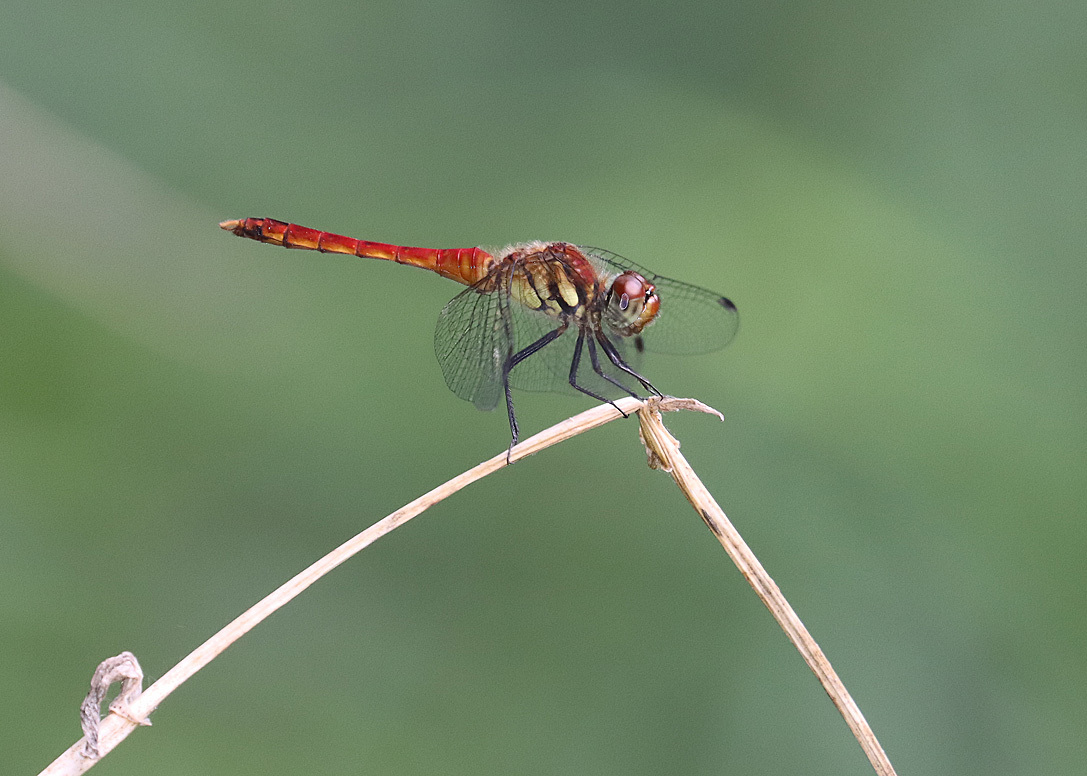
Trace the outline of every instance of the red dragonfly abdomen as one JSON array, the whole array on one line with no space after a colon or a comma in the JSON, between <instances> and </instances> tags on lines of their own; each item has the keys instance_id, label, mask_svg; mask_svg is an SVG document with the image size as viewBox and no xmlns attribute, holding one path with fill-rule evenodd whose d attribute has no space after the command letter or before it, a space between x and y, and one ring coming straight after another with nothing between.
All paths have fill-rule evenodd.
<instances>
[{"instance_id":1,"label":"red dragonfly abdomen","mask_svg":"<svg viewBox=\"0 0 1087 776\"><path fill-rule=\"evenodd\" d=\"M392 261L429 270L465 285L473 285L487 275L495 260L491 254L477 247L457 249L432 249L402 246L361 240L267 218L248 218L221 222L220 227L236 235L289 248L319 251Z\"/></svg>"}]
</instances>

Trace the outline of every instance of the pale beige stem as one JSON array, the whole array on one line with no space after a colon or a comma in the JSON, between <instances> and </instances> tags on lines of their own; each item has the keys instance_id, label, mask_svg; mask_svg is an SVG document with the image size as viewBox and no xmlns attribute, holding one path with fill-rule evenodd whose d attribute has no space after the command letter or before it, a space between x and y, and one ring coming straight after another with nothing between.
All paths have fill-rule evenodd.
<instances>
[{"instance_id":1,"label":"pale beige stem","mask_svg":"<svg viewBox=\"0 0 1087 776\"><path fill-rule=\"evenodd\" d=\"M124 715L115 708L98 726L96 742L81 738L41 772L42 776L69 776L85 772L139 726L167 696L244 634L330 571L367 546L407 521L461 489L507 465L507 452L503 452L454 478L415 500L361 532L292 578L230 623L200 646L127 705ZM515 447L510 454L510 462L515 461L622 416L612 405L602 404L559 423L531 437ZM640 400L627 397L614 403L628 414L635 414L643 405ZM98 754L97 758L85 755L88 742Z\"/></svg>"},{"instance_id":2,"label":"pale beige stem","mask_svg":"<svg viewBox=\"0 0 1087 776\"><path fill-rule=\"evenodd\" d=\"M774 582L679 451L679 443L664 426L658 409L710 409L702 406L659 405L651 399L639 414L640 432L652 466L669 472L686 497L713 533L816 676L854 734L879 776L895 776L894 769L868 723L820 648Z\"/></svg>"},{"instance_id":3,"label":"pale beige stem","mask_svg":"<svg viewBox=\"0 0 1087 776\"><path fill-rule=\"evenodd\" d=\"M98 725L96 746L90 742L98 757L86 756L87 738L77 741L42 772L42 776L66 776L85 772L140 725L146 725L148 716L176 688L211 661L228 646L335 567L408 520L467 485L508 465L505 451L441 485L361 532L279 587L197 648L138 697L134 688L110 706L111 713ZM624 413L639 413L641 434L650 454L650 465L669 470L684 492L822 682L881 776L893 776L894 772L867 723L820 650L775 585L680 454L678 444L664 428L657 410L677 409L713 411L694 400L667 398L651 402L653 412L645 411L643 402L629 397L615 402ZM622 416L610 405L599 405L535 435L514 448L509 460L517 460ZM103 688L92 689L92 695Z\"/></svg>"}]
</instances>

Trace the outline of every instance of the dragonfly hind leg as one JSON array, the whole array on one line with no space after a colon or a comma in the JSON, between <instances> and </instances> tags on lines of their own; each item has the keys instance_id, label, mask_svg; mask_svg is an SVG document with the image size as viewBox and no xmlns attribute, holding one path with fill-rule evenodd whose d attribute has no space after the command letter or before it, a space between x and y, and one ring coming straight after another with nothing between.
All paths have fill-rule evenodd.
<instances>
[{"instance_id":1,"label":"dragonfly hind leg","mask_svg":"<svg viewBox=\"0 0 1087 776\"><path fill-rule=\"evenodd\" d=\"M564 333L568 324L564 321L560 326L506 359L502 374L503 386L511 432L511 442L507 455L507 462L510 462L509 457L513 447L519 443L519 428L516 418L513 401L510 380L510 374L513 368L522 361L556 339Z\"/></svg>"}]
</instances>

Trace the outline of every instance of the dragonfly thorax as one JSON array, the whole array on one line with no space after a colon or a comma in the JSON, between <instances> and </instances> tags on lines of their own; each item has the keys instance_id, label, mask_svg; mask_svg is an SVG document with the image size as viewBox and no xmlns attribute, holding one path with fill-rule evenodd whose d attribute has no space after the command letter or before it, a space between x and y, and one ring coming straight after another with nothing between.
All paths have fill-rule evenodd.
<instances>
[{"instance_id":1,"label":"dragonfly thorax","mask_svg":"<svg viewBox=\"0 0 1087 776\"><path fill-rule=\"evenodd\" d=\"M595 297L597 289L595 272L584 255L577 247L567 243L530 243L513 247L498 261L498 269L508 272L509 293L512 298L526 307L556 318L582 317Z\"/></svg>"}]
</instances>

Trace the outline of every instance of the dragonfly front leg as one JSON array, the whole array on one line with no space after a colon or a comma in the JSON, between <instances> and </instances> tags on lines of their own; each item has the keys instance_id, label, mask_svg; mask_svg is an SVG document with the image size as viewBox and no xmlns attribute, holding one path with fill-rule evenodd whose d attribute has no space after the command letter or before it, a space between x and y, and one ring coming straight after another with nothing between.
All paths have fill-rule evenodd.
<instances>
[{"instance_id":1,"label":"dragonfly front leg","mask_svg":"<svg viewBox=\"0 0 1087 776\"><path fill-rule=\"evenodd\" d=\"M639 395L613 377L605 373L601 368L593 339L588 339L588 347L593 371L599 376L626 392L635 398L641 398Z\"/></svg>"},{"instance_id":2,"label":"dragonfly front leg","mask_svg":"<svg viewBox=\"0 0 1087 776\"><path fill-rule=\"evenodd\" d=\"M597 339L608 358L619 369L635 378L649 391L653 394L659 397L664 397L662 393L646 379L627 365L618 352L608 339L602 333L598 333Z\"/></svg>"}]
</instances>

